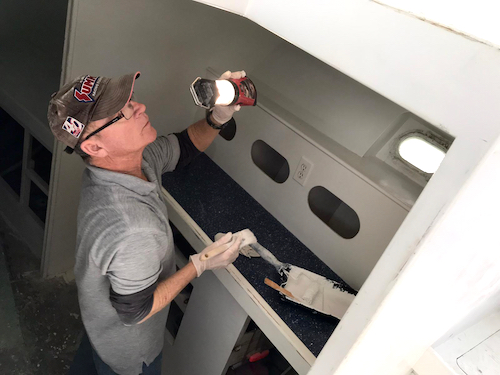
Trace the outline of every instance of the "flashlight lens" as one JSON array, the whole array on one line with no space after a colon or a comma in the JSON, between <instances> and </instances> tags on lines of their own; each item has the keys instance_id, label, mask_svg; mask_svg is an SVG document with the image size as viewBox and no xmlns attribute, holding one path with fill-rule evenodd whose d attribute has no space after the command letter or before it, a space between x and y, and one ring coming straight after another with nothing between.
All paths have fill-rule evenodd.
<instances>
[{"instance_id":1,"label":"flashlight lens","mask_svg":"<svg viewBox=\"0 0 500 375\"><path fill-rule=\"evenodd\" d=\"M216 85L219 93L219 97L216 99L215 104L218 105L227 105L231 104L234 99L235 95L235 91L234 87L230 81L226 80L216 80Z\"/></svg>"}]
</instances>

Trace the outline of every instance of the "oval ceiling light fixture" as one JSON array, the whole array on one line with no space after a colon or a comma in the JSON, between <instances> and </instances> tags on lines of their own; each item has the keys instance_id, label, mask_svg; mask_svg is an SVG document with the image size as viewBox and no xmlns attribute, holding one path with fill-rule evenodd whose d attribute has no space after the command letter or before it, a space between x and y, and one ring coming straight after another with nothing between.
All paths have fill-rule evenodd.
<instances>
[{"instance_id":1,"label":"oval ceiling light fixture","mask_svg":"<svg viewBox=\"0 0 500 375\"><path fill-rule=\"evenodd\" d=\"M445 151L419 136L410 136L401 141L398 148L399 155L407 162L425 173L434 173L439 167L445 156Z\"/></svg>"}]
</instances>

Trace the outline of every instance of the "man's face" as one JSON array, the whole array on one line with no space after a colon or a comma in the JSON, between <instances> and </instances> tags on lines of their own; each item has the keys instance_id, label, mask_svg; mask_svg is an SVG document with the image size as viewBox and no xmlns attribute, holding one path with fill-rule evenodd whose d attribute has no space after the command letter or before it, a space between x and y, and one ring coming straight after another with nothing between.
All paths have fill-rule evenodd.
<instances>
[{"instance_id":1,"label":"man's face","mask_svg":"<svg viewBox=\"0 0 500 375\"><path fill-rule=\"evenodd\" d=\"M91 137L85 142L94 142L101 150L101 154L91 156L96 157L108 156L112 158L127 156L143 151L145 147L156 139L157 133L150 123L149 118L145 111L146 107L144 104L133 101L129 101L121 111L130 119L123 118L99 132L96 136ZM118 113L108 118L96 121L91 128L97 129L118 115Z\"/></svg>"}]
</instances>

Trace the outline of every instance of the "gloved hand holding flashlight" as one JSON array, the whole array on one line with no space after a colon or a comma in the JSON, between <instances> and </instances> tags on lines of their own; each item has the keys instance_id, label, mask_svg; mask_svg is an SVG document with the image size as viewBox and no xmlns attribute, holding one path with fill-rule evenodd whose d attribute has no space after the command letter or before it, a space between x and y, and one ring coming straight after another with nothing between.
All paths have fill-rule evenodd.
<instances>
[{"instance_id":1,"label":"gloved hand holding flashlight","mask_svg":"<svg viewBox=\"0 0 500 375\"><path fill-rule=\"evenodd\" d=\"M257 91L253 83L246 75L245 71L239 71L235 72L225 71L218 80L203 79L199 77L191 84L190 89L193 98L196 105L209 110L212 118L215 122L221 125L227 123L232 117L235 111L239 111L241 106L255 106L257 102ZM209 125L218 129L220 129L209 122L209 116L207 116L207 121Z\"/></svg>"},{"instance_id":2,"label":"gloved hand holding flashlight","mask_svg":"<svg viewBox=\"0 0 500 375\"><path fill-rule=\"evenodd\" d=\"M220 124L223 124L230 120L233 116L234 112L239 111L241 107L239 104L235 105L218 105L216 104L212 111L212 116L213 120ZM235 72L227 71L221 75L218 80L227 80L231 78L236 79L240 79L246 76L245 71L239 71ZM231 89L233 87L228 87ZM218 89L221 90L221 88Z\"/></svg>"}]
</instances>

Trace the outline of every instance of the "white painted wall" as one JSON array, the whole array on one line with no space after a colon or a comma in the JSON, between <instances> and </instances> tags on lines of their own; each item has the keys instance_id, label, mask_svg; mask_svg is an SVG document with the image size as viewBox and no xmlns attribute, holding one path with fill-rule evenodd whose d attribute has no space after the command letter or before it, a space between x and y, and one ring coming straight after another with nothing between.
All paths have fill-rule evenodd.
<instances>
[{"instance_id":1,"label":"white painted wall","mask_svg":"<svg viewBox=\"0 0 500 375\"><path fill-rule=\"evenodd\" d=\"M497 116L497 99L500 95L500 72L497 68L500 58L500 51L494 48L369 0L312 0L307 2L299 1L277 0L271 2L263 0L252 0L232 2L221 0L199 0L241 14L342 72L454 136L471 136L488 140L494 139L498 133L498 124L492 120Z\"/></svg>"},{"instance_id":2,"label":"white painted wall","mask_svg":"<svg viewBox=\"0 0 500 375\"><path fill-rule=\"evenodd\" d=\"M200 279L196 279L193 283L194 288L190 296L189 301L178 332L172 347L164 349L163 369L165 374L187 375L200 374L223 374L228 360L241 334L247 327L249 319L246 313L212 272L203 275ZM231 310L231 314L226 313Z\"/></svg>"},{"instance_id":3,"label":"white painted wall","mask_svg":"<svg viewBox=\"0 0 500 375\"><path fill-rule=\"evenodd\" d=\"M475 324L463 330L443 343L434 347L427 352L445 364L453 371L453 375L458 374L465 374L469 375L478 374L495 374L499 373L500 357L500 346L498 342L498 337L500 330L500 307L498 298L492 298L498 303L493 313L486 316ZM419 375L431 375L433 372L421 373L419 371ZM492 340L497 344L491 345Z\"/></svg>"},{"instance_id":4,"label":"white painted wall","mask_svg":"<svg viewBox=\"0 0 500 375\"><path fill-rule=\"evenodd\" d=\"M450 275L457 272L466 280L470 270L466 262L453 262L453 256L463 259L473 252L486 264L492 260L488 247L497 241L494 228L485 234L488 238L478 237L470 228L475 227L477 232L485 233L484 225L494 225L494 220L484 216L481 210L490 210L487 198L481 207L470 206L459 213L450 209L454 204L473 197L460 195L461 188L477 182L473 172L498 136L498 102L500 95L499 50L370 1L323 1L303 2L251 0L239 3L237 13L242 14L401 105L456 137L455 141L440 169L431 180L361 290L356 299L315 364L311 373L360 374L406 374L425 346L430 345L449 329L456 325L469 313L474 315L479 291L474 283L464 285L462 280L438 295L442 297L453 294L457 309L452 312L446 307L444 316L440 313L441 303L430 305L420 293L407 302L408 310L402 312L403 302L412 297L420 282L417 276L401 288L398 297L393 299L390 292L406 274L408 257L426 250L423 241L430 236L444 242L431 249L436 252L448 251L449 261L440 265L433 276L426 269L436 267L432 262L421 268L419 278L429 276L437 281L451 268ZM435 228L440 221L457 224L460 220L470 226L466 232L449 233ZM482 300L495 297L494 290L483 289ZM485 175L493 176L499 165L491 158L493 165ZM442 324L435 332L424 325L438 321ZM232 8L227 2L213 0L208 2L226 8ZM413 344L408 341L420 327ZM481 189L476 185L475 195L482 196ZM478 278L481 272L476 269L471 274ZM498 202L491 192L489 202ZM421 303L426 309L413 309ZM440 301L437 293L432 302ZM425 315L427 310L438 314Z\"/></svg>"},{"instance_id":5,"label":"white painted wall","mask_svg":"<svg viewBox=\"0 0 500 375\"><path fill-rule=\"evenodd\" d=\"M456 339L457 336L482 320L483 320L488 316L494 313L500 314L500 290L497 293L492 295L490 298L479 303L469 312L467 316L456 325L450 328L449 331L433 344L433 348L436 349L447 341Z\"/></svg>"},{"instance_id":6,"label":"white painted wall","mask_svg":"<svg viewBox=\"0 0 500 375\"><path fill-rule=\"evenodd\" d=\"M257 200L281 223L341 277L354 288L359 289L370 273L407 214L407 210L356 173L353 169L349 168L302 137L298 136L295 127L267 109L268 99L261 94L257 108L243 109L238 115L238 130L234 139L230 142L218 137L206 153L239 184ZM360 219L360 230L354 238L346 239L336 233L319 219L311 210L308 203L308 194L315 186L322 186L334 194L352 208ZM257 140L261 140L270 145L288 161L290 169L290 176L284 183L278 184L262 172L253 162L251 156L251 146ZM303 186L292 178L302 157L311 162L313 166ZM248 223L250 230L253 223ZM292 260L279 259L284 262Z\"/></svg>"},{"instance_id":7,"label":"white painted wall","mask_svg":"<svg viewBox=\"0 0 500 375\"><path fill-rule=\"evenodd\" d=\"M388 5L400 10L407 12L420 18L425 19L481 41L496 46L500 46L500 29L498 26L498 22L495 16L498 12L498 3L494 0L462 0L458 1L450 0L440 0L436 1L430 0L377 0L377 2Z\"/></svg>"},{"instance_id":8,"label":"white painted wall","mask_svg":"<svg viewBox=\"0 0 500 375\"><path fill-rule=\"evenodd\" d=\"M447 185L440 179L447 174L450 179L456 167L447 163L456 157L460 146L457 139L443 165L426 188L359 293L354 305L350 308L313 366L310 374L333 374L337 375L367 373L379 375L406 374L429 346L464 319L481 304L497 295L500 286L498 254L499 239L494 218L499 208L496 196L499 182L498 165L498 143L491 149L469 177L459 192L442 191L454 197L443 206L429 195L443 190L438 187ZM410 259L403 260L400 256L411 254ZM427 212L433 216L427 221Z\"/></svg>"},{"instance_id":9,"label":"white painted wall","mask_svg":"<svg viewBox=\"0 0 500 375\"><path fill-rule=\"evenodd\" d=\"M288 43L283 43L249 73L259 81L258 89L273 99L277 104L326 136L334 140L361 158L372 145L395 120L406 110L350 78L337 70L306 53L302 50Z\"/></svg>"}]
</instances>

